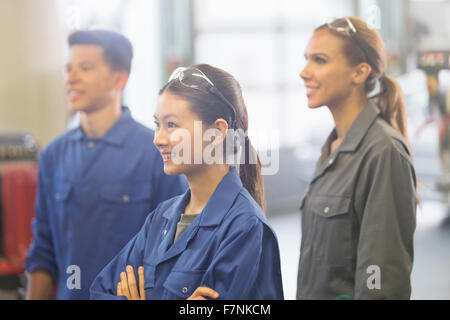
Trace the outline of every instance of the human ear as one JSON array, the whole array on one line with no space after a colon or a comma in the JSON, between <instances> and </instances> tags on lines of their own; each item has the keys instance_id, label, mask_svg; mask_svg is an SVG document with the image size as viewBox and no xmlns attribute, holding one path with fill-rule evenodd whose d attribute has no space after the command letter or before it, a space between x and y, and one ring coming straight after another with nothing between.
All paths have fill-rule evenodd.
<instances>
[{"instance_id":1,"label":"human ear","mask_svg":"<svg viewBox=\"0 0 450 320\"><path fill-rule=\"evenodd\" d=\"M216 137L213 143L216 144L220 143L224 141L227 134L228 128L228 124L224 119L220 118L221 119L217 119L211 127L213 129L220 131L220 136Z\"/></svg>"},{"instance_id":2,"label":"human ear","mask_svg":"<svg viewBox=\"0 0 450 320\"><path fill-rule=\"evenodd\" d=\"M128 72L124 71L117 71L119 72L115 72L115 77L114 88L119 91L123 91L127 83L129 76Z\"/></svg>"},{"instance_id":3,"label":"human ear","mask_svg":"<svg viewBox=\"0 0 450 320\"><path fill-rule=\"evenodd\" d=\"M356 66L355 72L353 74L353 82L356 84L360 84L365 83L370 74L371 74L372 70L371 66L367 63L363 62Z\"/></svg>"}]
</instances>

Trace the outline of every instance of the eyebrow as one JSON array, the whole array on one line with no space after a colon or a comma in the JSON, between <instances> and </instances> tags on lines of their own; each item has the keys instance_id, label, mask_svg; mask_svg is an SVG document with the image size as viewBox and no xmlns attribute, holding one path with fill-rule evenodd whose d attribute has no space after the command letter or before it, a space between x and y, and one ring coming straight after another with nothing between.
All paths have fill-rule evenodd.
<instances>
[{"instance_id":1,"label":"eyebrow","mask_svg":"<svg viewBox=\"0 0 450 320\"><path fill-rule=\"evenodd\" d=\"M77 65L91 65L91 66L95 65L95 62L91 61L83 61L76 63L68 62L65 64L65 68L72 67L70 66Z\"/></svg>"},{"instance_id":2,"label":"eyebrow","mask_svg":"<svg viewBox=\"0 0 450 320\"><path fill-rule=\"evenodd\" d=\"M94 65L95 63L95 62L90 60L88 61L83 61L79 62L79 65Z\"/></svg>"},{"instance_id":3,"label":"eyebrow","mask_svg":"<svg viewBox=\"0 0 450 320\"><path fill-rule=\"evenodd\" d=\"M313 57L322 56L328 58L330 57L325 53L317 52L319 53L311 53L310 56ZM304 53L304 57L307 58L307 53Z\"/></svg>"},{"instance_id":4,"label":"eyebrow","mask_svg":"<svg viewBox=\"0 0 450 320\"><path fill-rule=\"evenodd\" d=\"M174 114L170 114L163 116L162 120L166 120L168 118L172 117L179 118ZM158 120L158 117L155 115L153 116L155 120Z\"/></svg>"}]
</instances>

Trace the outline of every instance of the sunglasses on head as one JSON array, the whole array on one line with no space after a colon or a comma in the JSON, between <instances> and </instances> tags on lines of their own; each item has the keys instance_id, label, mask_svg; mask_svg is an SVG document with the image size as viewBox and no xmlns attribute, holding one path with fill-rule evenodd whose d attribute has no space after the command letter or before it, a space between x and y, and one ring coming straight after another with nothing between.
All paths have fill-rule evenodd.
<instances>
[{"instance_id":1,"label":"sunglasses on head","mask_svg":"<svg viewBox=\"0 0 450 320\"><path fill-rule=\"evenodd\" d=\"M231 127L235 128L236 120L236 114L234 106L223 96L213 83L200 69L196 68L190 68L180 67L175 69L169 78L168 83L172 81L178 80L183 86L194 89L202 91L206 93L211 93L224 103L230 110L232 114L232 120Z\"/></svg>"},{"instance_id":2,"label":"sunglasses on head","mask_svg":"<svg viewBox=\"0 0 450 320\"><path fill-rule=\"evenodd\" d=\"M363 52L367 62L369 56L367 51L364 47L362 43L357 34L357 31L355 27L349 18L345 17L346 18L331 19L327 22L327 26L331 29L351 37Z\"/></svg>"}]
</instances>

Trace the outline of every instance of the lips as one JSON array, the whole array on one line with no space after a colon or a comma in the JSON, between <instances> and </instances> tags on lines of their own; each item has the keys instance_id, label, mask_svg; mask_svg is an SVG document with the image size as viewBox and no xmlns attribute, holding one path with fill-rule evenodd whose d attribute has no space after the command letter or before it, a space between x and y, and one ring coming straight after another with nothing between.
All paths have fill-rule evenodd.
<instances>
[{"instance_id":1,"label":"lips","mask_svg":"<svg viewBox=\"0 0 450 320\"><path fill-rule=\"evenodd\" d=\"M306 86L306 95L309 96L316 92L319 88L320 87Z\"/></svg>"},{"instance_id":2,"label":"lips","mask_svg":"<svg viewBox=\"0 0 450 320\"><path fill-rule=\"evenodd\" d=\"M67 95L69 99L71 102L75 102L77 100L84 94L84 91L72 89L70 89L67 91Z\"/></svg>"},{"instance_id":3,"label":"lips","mask_svg":"<svg viewBox=\"0 0 450 320\"><path fill-rule=\"evenodd\" d=\"M173 153L169 152L164 152L160 151L163 161L163 162L167 162L171 160L173 156Z\"/></svg>"}]
</instances>

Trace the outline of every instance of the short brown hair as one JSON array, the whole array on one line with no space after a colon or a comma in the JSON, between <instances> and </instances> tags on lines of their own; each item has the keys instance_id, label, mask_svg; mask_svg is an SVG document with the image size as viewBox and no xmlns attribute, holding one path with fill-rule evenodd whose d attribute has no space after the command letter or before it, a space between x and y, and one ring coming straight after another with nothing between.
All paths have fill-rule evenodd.
<instances>
[{"instance_id":1,"label":"short brown hair","mask_svg":"<svg viewBox=\"0 0 450 320\"><path fill-rule=\"evenodd\" d=\"M103 48L103 55L105 60L111 68L112 70L119 71L125 70L130 74L131 68L131 64L133 56L133 48L131 42L124 36L116 32L104 30L79 30L81 31L76 31L69 36L68 41L69 47L76 45L95 45Z\"/></svg>"}]
</instances>

